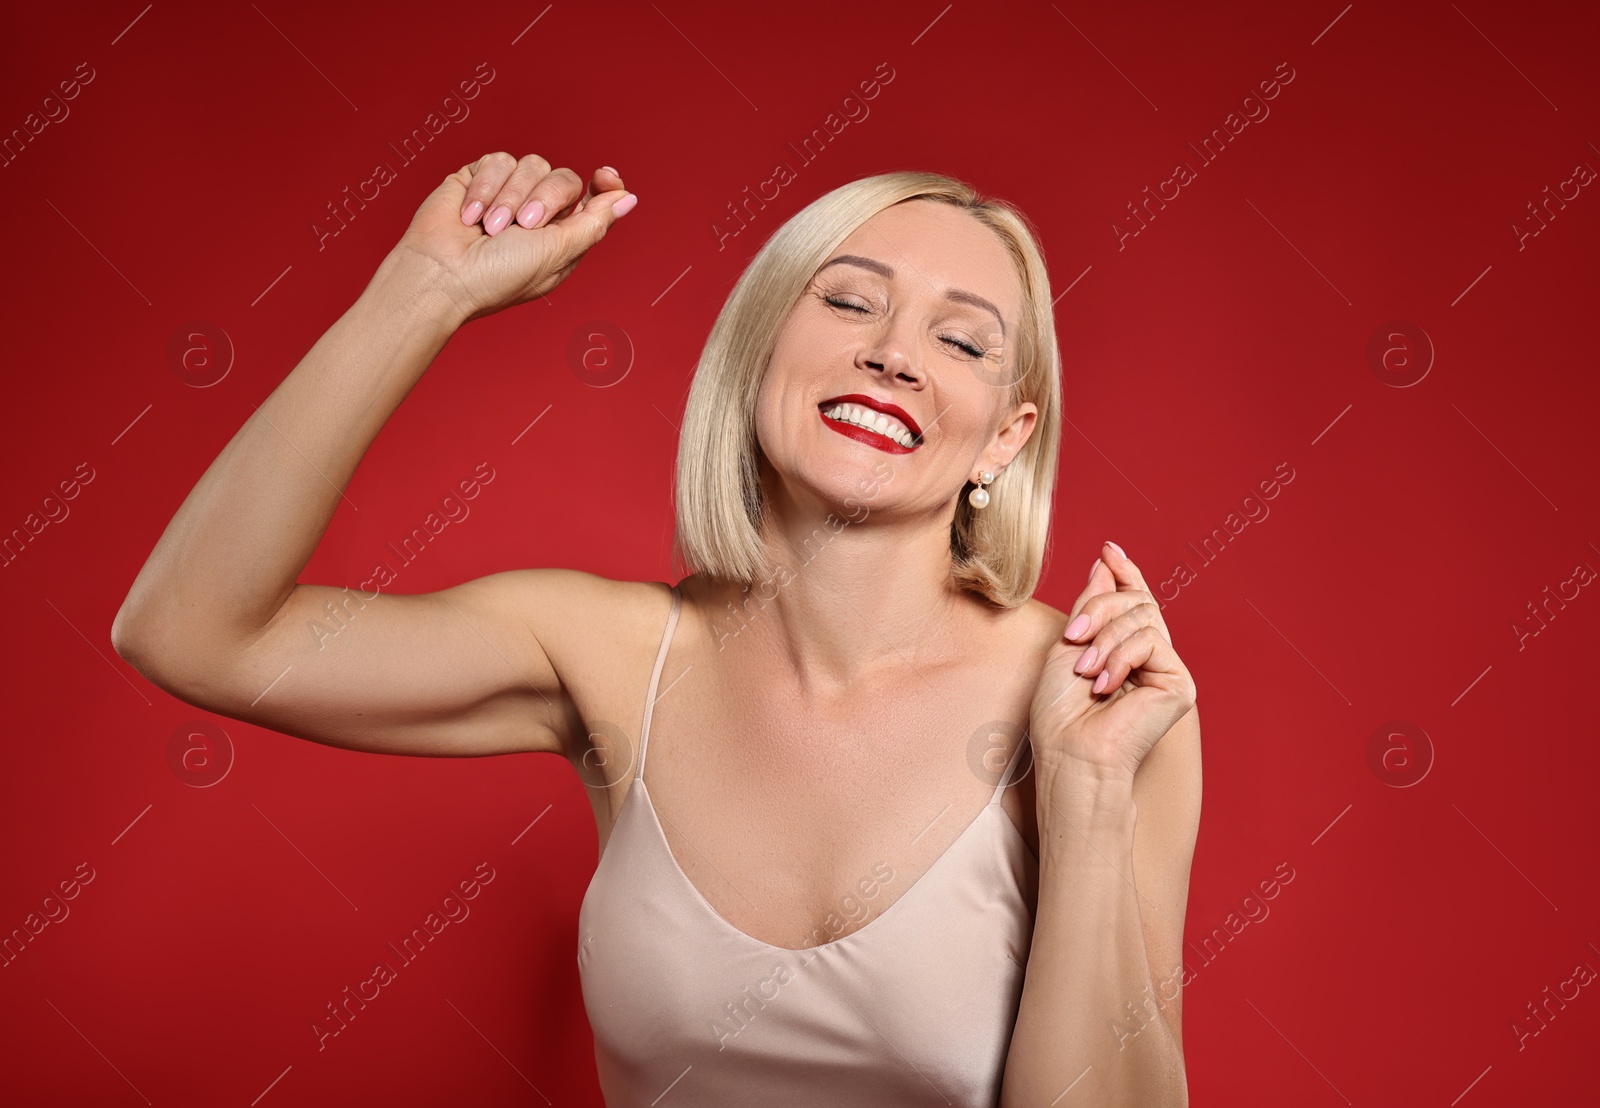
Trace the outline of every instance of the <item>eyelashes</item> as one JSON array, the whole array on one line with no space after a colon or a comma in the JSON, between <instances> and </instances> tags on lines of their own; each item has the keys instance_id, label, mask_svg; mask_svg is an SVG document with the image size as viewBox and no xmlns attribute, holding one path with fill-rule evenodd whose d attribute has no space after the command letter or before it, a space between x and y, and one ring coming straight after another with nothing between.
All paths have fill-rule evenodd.
<instances>
[{"instance_id":1,"label":"eyelashes","mask_svg":"<svg viewBox=\"0 0 1600 1108\"><path fill-rule=\"evenodd\" d=\"M941 340L961 350L973 358L982 358L988 352L953 336L940 335ZM870 309L840 299L832 295L823 295L824 301L831 306L862 314L869 314Z\"/></svg>"}]
</instances>

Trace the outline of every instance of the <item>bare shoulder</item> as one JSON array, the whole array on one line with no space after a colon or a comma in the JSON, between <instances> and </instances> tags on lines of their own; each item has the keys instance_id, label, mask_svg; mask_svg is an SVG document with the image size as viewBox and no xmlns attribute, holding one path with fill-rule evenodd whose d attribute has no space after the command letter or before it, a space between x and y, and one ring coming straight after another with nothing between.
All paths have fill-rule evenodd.
<instances>
[{"instance_id":1,"label":"bare shoulder","mask_svg":"<svg viewBox=\"0 0 1600 1108\"><path fill-rule=\"evenodd\" d=\"M1053 626L1059 623L1064 626L1068 619L1068 615L1052 606L1036 598L1031 598L1019 607L1018 611L1022 613L1029 619L1043 626Z\"/></svg>"},{"instance_id":2,"label":"bare shoulder","mask_svg":"<svg viewBox=\"0 0 1600 1108\"><path fill-rule=\"evenodd\" d=\"M659 634L672 598L669 586L661 581L621 581L580 570L564 568L532 568L493 575L501 584L499 591L541 646L565 685L581 684L584 669L614 653L634 647Z\"/></svg>"},{"instance_id":3,"label":"bare shoulder","mask_svg":"<svg viewBox=\"0 0 1600 1108\"><path fill-rule=\"evenodd\" d=\"M658 581L616 580L582 570L562 568L536 568L511 571L494 576L503 581L502 597L513 606L561 673L563 659L584 659L606 649L634 641L652 627L658 630L670 604L670 586Z\"/></svg>"},{"instance_id":4,"label":"bare shoulder","mask_svg":"<svg viewBox=\"0 0 1600 1108\"><path fill-rule=\"evenodd\" d=\"M1069 620L1069 615L1036 598L1031 598L1012 612L1014 633L1039 652L1041 663L1045 652L1060 639Z\"/></svg>"},{"instance_id":5,"label":"bare shoulder","mask_svg":"<svg viewBox=\"0 0 1600 1108\"><path fill-rule=\"evenodd\" d=\"M660 581L617 580L586 571L564 568L530 568L494 574L496 601L503 604L527 627L558 681L566 727L573 727L599 705L609 705L616 689L631 680L637 659L655 648L671 603L670 586Z\"/></svg>"}]
</instances>

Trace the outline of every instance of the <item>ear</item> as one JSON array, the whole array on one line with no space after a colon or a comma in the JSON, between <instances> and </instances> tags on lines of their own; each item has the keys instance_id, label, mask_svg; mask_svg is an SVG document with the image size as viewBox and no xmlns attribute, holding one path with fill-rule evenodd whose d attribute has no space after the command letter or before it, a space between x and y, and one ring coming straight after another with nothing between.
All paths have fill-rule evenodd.
<instances>
[{"instance_id":1,"label":"ear","mask_svg":"<svg viewBox=\"0 0 1600 1108\"><path fill-rule=\"evenodd\" d=\"M1037 417L1037 407L1031 402L1023 402L1007 417L981 457L979 469L999 474L1015 457L1031 436Z\"/></svg>"}]
</instances>

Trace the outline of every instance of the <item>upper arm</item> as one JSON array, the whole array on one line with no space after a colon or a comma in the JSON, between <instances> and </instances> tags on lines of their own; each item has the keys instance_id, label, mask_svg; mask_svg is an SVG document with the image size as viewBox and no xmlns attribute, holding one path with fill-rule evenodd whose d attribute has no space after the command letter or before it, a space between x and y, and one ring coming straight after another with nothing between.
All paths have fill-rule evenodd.
<instances>
[{"instance_id":1,"label":"upper arm","mask_svg":"<svg viewBox=\"0 0 1600 1108\"><path fill-rule=\"evenodd\" d=\"M212 711L316 742L354 750L421 756L479 756L528 751L567 753L581 721L555 659L569 657L575 627L594 638L627 622L618 618L635 586L568 569L528 569L497 573L431 593L412 595L367 594L358 589L299 584L265 628L233 649L186 661L170 679L146 674L176 696Z\"/></svg>"},{"instance_id":2,"label":"upper arm","mask_svg":"<svg viewBox=\"0 0 1600 1108\"><path fill-rule=\"evenodd\" d=\"M1133 865L1152 983L1181 1053L1182 943L1191 867L1198 832L1202 787L1199 712L1195 705L1156 743L1136 771L1132 787L1137 813L1133 849Z\"/></svg>"}]
</instances>

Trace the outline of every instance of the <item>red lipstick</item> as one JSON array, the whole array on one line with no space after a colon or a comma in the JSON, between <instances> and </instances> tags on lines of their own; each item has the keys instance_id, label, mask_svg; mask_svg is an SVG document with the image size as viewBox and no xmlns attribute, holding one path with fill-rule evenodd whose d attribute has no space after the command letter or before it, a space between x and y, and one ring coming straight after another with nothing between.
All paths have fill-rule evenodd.
<instances>
[{"instance_id":1,"label":"red lipstick","mask_svg":"<svg viewBox=\"0 0 1600 1108\"><path fill-rule=\"evenodd\" d=\"M921 429L908 413L895 404L860 394L846 394L825 400L818 406L824 410L840 403L852 403L875 410L893 417L903 423L913 437L920 438Z\"/></svg>"},{"instance_id":2,"label":"red lipstick","mask_svg":"<svg viewBox=\"0 0 1600 1108\"><path fill-rule=\"evenodd\" d=\"M920 443L920 429L907 413L896 405L859 394L848 394L823 401L818 408L820 417L825 425L836 432L886 452L894 454L908 454L914 451ZM829 418L825 413L838 404L854 404L892 417L900 421L913 436L914 446L907 447L883 435L848 422Z\"/></svg>"}]
</instances>

